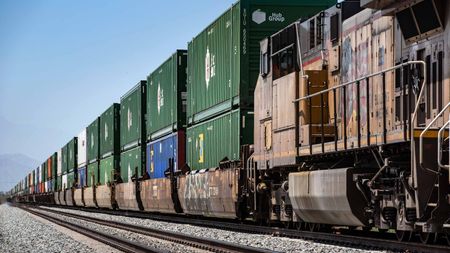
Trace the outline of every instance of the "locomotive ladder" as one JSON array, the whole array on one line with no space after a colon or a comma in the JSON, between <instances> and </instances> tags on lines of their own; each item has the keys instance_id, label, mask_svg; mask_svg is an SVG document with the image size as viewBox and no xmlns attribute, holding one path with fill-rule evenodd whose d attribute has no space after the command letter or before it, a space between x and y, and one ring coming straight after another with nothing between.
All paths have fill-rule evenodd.
<instances>
[{"instance_id":1,"label":"locomotive ladder","mask_svg":"<svg viewBox=\"0 0 450 253\"><path fill-rule=\"evenodd\" d=\"M438 132L436 140L437 144L437 168L429 168L425 165L424 156L424 145L423 140L425 133L429 131L439 118L443 116L446 111L450 108L450 103L448 103L422 131L419 137L419 161L417 170L427 170L437 175L433 183L431 192L428 197L427 205L423 213L426 221L418 223L422 228L422 232L435 232L440 230L443 223L448 223L449 219L448 215L450 211L450 201L449 186L450 182L449 173L450 164L444 164L443 153L448 152L450 157L450 144L443 145L445 141L444 134L446 131L450 132L450 116L448 121L441 126L438 126L432 129ZM416 192L417 197L420 196L420 192ZM432 156L427 159L433 159Z\"/></svg>"}]
</instances>

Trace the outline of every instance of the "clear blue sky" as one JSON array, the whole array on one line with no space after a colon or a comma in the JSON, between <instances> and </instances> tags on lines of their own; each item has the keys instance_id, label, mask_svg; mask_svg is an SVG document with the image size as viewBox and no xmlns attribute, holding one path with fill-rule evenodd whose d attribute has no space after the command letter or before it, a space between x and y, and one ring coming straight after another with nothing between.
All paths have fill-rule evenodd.
<instances>
[{"instance_id":1,"label":"clear blue sky","mask_svg":"<svg viewBox=\"0 0 450 253\"><path fill-rule=\"evenodd\" d=\"M188 41L228 8L236 0L195 0L191 1L171 0L166 1L86 0L68 1L46 0L30 0L26 1L2 0L0 4L0 153L23 153L41 162L89 124L111 104L118 101L122 95L138 81L144 78L178 48L186 48Z\"/></svg>"}]
</instances>

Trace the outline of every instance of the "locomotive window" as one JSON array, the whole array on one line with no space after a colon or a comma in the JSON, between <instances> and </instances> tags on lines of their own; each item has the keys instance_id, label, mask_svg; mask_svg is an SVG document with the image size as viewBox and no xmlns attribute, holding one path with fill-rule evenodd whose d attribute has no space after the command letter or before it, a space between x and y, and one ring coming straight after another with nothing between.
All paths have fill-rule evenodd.
<instances>
[{"instance_id":1,"label":"locomotive window","mask_svg":"<svg viewBox=\"0 0 450 253\"><path fill-rule=\"evenodd\" d=\"M438 111L440 111L442 110L443 102L443 85L443 53L441 50L438 54L438 86L439 90L438 101Z\"/></svg>"},{"instance_id":2,"label":"locomotive window","mask_svg":"<svg viewBox=\"0 0 450 253\"><path fill-rule=\"evenodd\" d=\"M320 45L322 42L322 19L319 14L319 16L316 19L316 45Z\"/></svg>"},{"instance_id":3,"label":"locomotive window","mask_svg":"<svg viewBox=\"0 0 450 253\"><path fill-rule=\"evenodd\" d=\"M414 21L413 16L410 9L406 7L406 9L399 12L396 15L398 21L405 39L408 39L416 36L420 34L419 33L416 26L411 24L414 24Z\"/></svg>"},{"instance_id":4,"label":"locomotive window","mask_svg":"<svg viewBox=\"0 0 450 253\"><path fill-rule=\"evenodd\" d=\"M437 72L437 64L435 61L432 65L432 108L435 109L437 108Z\"/></svg>"},{"instance_id":5,"label":"locomotive window","mask_svg":"<svg viewBox=\"0 0 450 253\"><path fill-rule=\"evenodd\" d=\"M311 19L310 21L309 34L309 40L310 40L309 42L310 46L309 48L311 49L315 47L315 19Z\"/></svg>"},{"instance_id":6,"label":"locomotive window","mask_svg":"<svg viewBox=\"0 0 450 253\"><path fill-rule=\"evenodd\" d=\"M429 31L440 27L440 23L436 12L435 12L432 0L425 0L413 6L412 7L419 29L421 33L425 33Z\"/></svg>"},{"instance_id":7,"label":"locomotive window","mask_svg":"<svg viewBox=\"0 0 450 253\"><path fill-rule=\"evenodd\" d=\"M336 14L330 17L330 39L332 43L337 42L339 38L339 13L336 13Z\"/></svg>"},{"instance_id":8,"label":"locomotive window","mask_svg":"<svg viewBox=\"0 0 450 253\"><path fill-rule=\"evenodd\" d=\"M295 50L291 47L288 48L278 53L272 58L273 72L273 79L275 80L291 73L295 71L296 67L296 63Z\"/></svg>"}]
</instances>

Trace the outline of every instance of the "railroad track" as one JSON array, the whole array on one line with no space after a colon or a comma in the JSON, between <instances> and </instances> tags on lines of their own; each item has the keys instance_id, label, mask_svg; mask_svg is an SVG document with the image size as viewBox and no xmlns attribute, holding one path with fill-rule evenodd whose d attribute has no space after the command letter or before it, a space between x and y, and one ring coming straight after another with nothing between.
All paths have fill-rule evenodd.
<instances>
[{"instance_id":1,"label":"railroad track","mask_svg":"<svg viewBox=\"0 0 450 253\"><path fill-rule=\"evenodd\" d=\"M204 250L213 252L226 253L244 252L253 253L268 253L273 251L218 240L194 236L181 233L162 230L119 222L106 220L55 210L42 208L37 206L32 208L19 206L22 209L53 222L71 229L92 238L105 243L120 250L127 252L168 252L152 248L116 237L111 235L105 234L64 220L41 212L42 211L85 221L143 235L162 240L197 248Z\"/></svg>"},{"instance_id":2,"label":"railroad track","mask_svg":"<svg viewBox=\"0 0 450 253\"><path fill-rule=\"evenodd\" d=\"M266 234L276 236L310 240L333 245L339 245L363 249L372 249L408 252L445 253L450 252L450 247L442 245L428 245L417 242L402 242L395 240L393 233L389 239L381 238L379 233L371 232L366 232L362 235L342 234L318 232L301 231L293 229L280 228L276 227L257 226L257 225L221 221L210 219L194 219L190 217L186 217L177 215L167 215L135 212L131 211L124 211L101 209L96 209L80 207L68 207L54 206L58 208L65 208L82 211L107 214L113 215L156 220L175 223L187 224L220 229L239 232L259 234ZM389 236L389 233L384 233L383 236Z\"/></svg>"}]
</instances>

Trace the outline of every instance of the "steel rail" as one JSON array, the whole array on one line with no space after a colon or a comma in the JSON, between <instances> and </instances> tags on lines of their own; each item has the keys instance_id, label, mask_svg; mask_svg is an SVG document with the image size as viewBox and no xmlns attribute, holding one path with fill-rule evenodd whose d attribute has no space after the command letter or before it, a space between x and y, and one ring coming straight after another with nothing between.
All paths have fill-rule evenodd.
<instances>
[{"instance_id":1,"label":"steel rail","mask_svg":"<svg viewBox=\"0 0 450 253\"><path fill-rule=\"evenodd\" d=\"M130 253L136 252L138 253L142 252L159 253L168 253L169 251L164 250L150 247L145 245L121 238L121 237L116 236L98 231L52 216L33 210L28 207L18 206L21 209L34 215L74 231L77 233L84 235L90 238L103 243L119 250Z\"/></svg>"},{"instance_id":2,"label":"steel rail","mask_svg":"<svg viewBox=\"0 0 450 253\"><path fill-rule=\"evenodd\" d=\"M237 252L260 253L265 253L274 252L274 251L252 247L220 240L194 236L178 232L162 230L144 226L135 225L128 223L114 221L101 219L57 210L37 207L34 208L48 212L85 221L119 229L164 240L205 250L216 252Z\"/></svg>"},{"instance_id":3,"label":"steel rail","mask_svg":"<svg viewBox=\"0 0 450 253\"><path fill-rule=\"evenodd\" d=\"M442 245L430 245L414 242L401 242L394 239L377 238L380 234L376 232L369 233L364 235L354 235L306 231L274 227L257 226L252 224L227 221L220 221L212 219L197 219L176 215L170 215L134 212L127 211L103 210L89 208L69 207L69 209L90 212L107 214L111 215L154 220L182 224L187 224L206 227L238 232L269 235L276 236L309 240L330 244L357 248L415 252L446 253L450 252L450 247ZM389 235L394 236L394 234L385 233L384 235ZM58 208L68 208L62 207L58 206ZM52 209L43 209L47 211Z\"/></svg>"}]
</instances>

